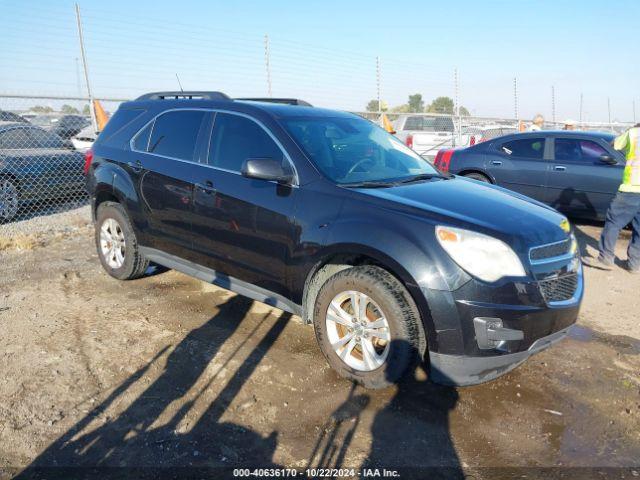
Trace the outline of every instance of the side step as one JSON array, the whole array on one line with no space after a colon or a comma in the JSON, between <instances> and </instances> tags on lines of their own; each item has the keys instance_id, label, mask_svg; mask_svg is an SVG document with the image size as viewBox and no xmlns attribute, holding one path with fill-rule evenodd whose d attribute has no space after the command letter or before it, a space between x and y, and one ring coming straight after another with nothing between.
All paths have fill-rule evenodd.
<instances>
[{"instance_id":1,"label":"side step","mask_svg":"<svg viewBox=\"0 0 640 480\"><path fill-rule=\"evenodd\" d=\"M140 246L139 250L146 258L153 262L168 268L176 270L201 280L218 286L236 293L296 315L302 315L302 306L295 303L281 295L208 268L162 251L148 247Z\"/></svg>"}]
</instances>

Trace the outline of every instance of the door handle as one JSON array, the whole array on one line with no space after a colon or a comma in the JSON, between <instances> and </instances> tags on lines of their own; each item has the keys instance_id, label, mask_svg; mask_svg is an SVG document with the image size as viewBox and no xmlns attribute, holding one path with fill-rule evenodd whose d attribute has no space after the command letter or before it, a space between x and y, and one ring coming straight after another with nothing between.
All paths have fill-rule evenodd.
<instances>
[{"instance_id":1,"label":"door handle","mask_svg":"<svg viewBox=\"0 0 640 480\"><path fill-rule=\"evenodd\" d=\"M502 165L502 161L495 160L491 162L493 165L499 166Z\"/></svg>"},{"instance_id":2,"label":"door handle","mask_svg":"<svg viewBox=\"0 0 640 480\"><path fill-rule=\"evenodd\" d=\"M203 183L200 183L196 184L196 187L206 194L210 194L215 192L216 191L213 185L213 181L208 180Z\"/></svg>"},{"instance_id":3,"label":"door handle","mask_svg":"<svg viewBox=\"0 0 640 480\"><path fill-rule=\"evenodd\" d=\"M134 164L134 162L128 162L127 164L133 171L137 173L141 171L143 168L142 164L140 160L136 160Z\"/></svg>"},{"instance_id":4,"label":"door handle","mask_svg":"<svg viewBox=\"0 0 640 480\"><path fill-rule=\"evenodd\" d=\"M557 165L555 167L554 165L554 170L557 171L566 171L566 167L565 166Z\"/></svg>"}]
</instances>

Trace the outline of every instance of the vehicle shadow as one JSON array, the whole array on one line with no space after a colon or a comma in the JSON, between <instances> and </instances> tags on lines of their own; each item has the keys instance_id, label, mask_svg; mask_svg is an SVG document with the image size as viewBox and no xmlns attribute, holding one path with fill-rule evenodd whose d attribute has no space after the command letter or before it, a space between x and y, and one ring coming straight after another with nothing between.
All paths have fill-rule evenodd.
<instances>
[{"instance_id":1,"label":"vehicle shadow","mask_svg":"<svg viewBox=\"0 0 640 480\"><path fill-rule=\"evenodd\" d=\"M397 471L404 479L463 479L464 475L450 432L449 415L458 402L458 394L455 388L437 385L427 379L418 379L420 372L412 371L407 374L396 387L396 392L386 405L375 413L371 426L371 446L368 454L361 465L353 465L347 460L349 449L362 423L362 415L374 402L378 392L368 391L357 394L357 385L353 385L346 400L335 410L319 435L306 467L315 468L355 468L373 477L377 468L380 477L384 476L383 469ZM394 340L395 345L403 341Z\"/></svg>"},{"instance_id":2,"label":"vehicle shadow","mask_svg":"<svg viewBox=\"0 0 640 480\"><path fill-rule=\"evenodd\" d=\"M286 326L291 314L282 313L236 369L214 400L197 415L190 414L196 402L202 402L205 393L213 387L220 387L219 373L229 367L230 362L265 323L270 315L265 316L205 382L203 375L207 367L242 322L253 302L236 295L219 307L219 312L199 328L194 329L180 341L166 358L166 363L160 374L129 403L129 398L140 383L154 376L152 371L157 370L168 347L161 351L148 363L125 380L102 402L52 444L18 475L16 479L55 478L192 478L213 478L235 465L245 468L252 464L261 468L275 467L272 460L277 444L277 431L265 437L243 426L220 420L222 416ZM114 418L108 418L107 411L126 401L128 406Z\"/></svg>"},{"instance_id":3,"label":"vehicle shadow","mask_svg":"<svg viewBox=\"0 0 640 480\"><path fill-rule=\"evenodd\" d=\"M576 205L582 205L581 214L586 218L597 218L597 212L593 204L584 192L578 192L573 188L569 187L562 190L558 199L551 203L550 206L561 211L567 211L576 210Z\"/></svg>"}]
</instances>

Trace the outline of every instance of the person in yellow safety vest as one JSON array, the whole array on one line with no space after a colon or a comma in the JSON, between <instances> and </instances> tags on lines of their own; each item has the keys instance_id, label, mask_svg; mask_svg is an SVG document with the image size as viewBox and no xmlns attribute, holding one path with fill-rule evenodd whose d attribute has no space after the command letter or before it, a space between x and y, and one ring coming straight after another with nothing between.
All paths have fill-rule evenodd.
<instances>
[{"instance_id":1,"label":"person in yellow safety vest","mask_svg":"<svg viewBox=\"0 0 640 480\"><path fill-rule=\"evenodd\" d=\"M606 219L599 243L599 257L593 262L585 259L585 264L606 270L611 270L615 259L614 249L620 231L631 222L633 229L632 238L628 247L628 253L627 268L630 273L640 273L640 122L614 140L614 149L625 152L626 162L621 185L606 214Z\"/></svg>"}]
</instances>

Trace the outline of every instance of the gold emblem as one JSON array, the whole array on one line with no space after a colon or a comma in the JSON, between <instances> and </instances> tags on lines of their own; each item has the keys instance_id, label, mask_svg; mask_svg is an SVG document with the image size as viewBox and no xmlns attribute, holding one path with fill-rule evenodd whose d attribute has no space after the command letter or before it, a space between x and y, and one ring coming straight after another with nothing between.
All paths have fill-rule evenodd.
<instances>
[{"instance_id":1,"label":"gold emblem","mask_svg":"<svg viewBox=\"0 0 640 480\"><path fill-rule=\"evenodd\" d=\"M560 224L560 228L566 233L570 233L571 227L569 222L565 217Z\"/></svg>"}]
</instances>

